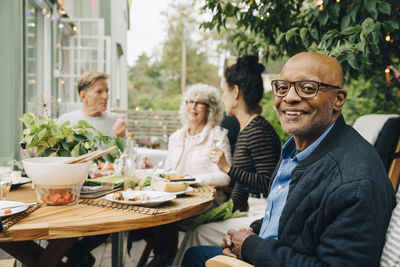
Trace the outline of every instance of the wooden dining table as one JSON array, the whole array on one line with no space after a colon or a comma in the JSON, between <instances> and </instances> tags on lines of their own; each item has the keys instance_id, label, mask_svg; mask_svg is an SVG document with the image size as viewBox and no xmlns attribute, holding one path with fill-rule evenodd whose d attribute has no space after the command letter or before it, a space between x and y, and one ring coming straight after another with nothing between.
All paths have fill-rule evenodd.
<instances>
[{"instance_id":1,"label":"wooden dining table","mask_svg":"<svg viewBox=\"0 0 400 267\"><path fill-rule=\"evenodd\" d=\"M150 208L113 203L102 198L91 200L82 200L77 204L61 206L42 206L22 219L2 233L0 233L0 248L28 266L67 266L61 261L78 237L112 233L112 267L122 266L122 232L132 230L146 228L175 222L201 213L211 206L214 198L215 189L210 186L195 187L193 191L168 202L159 207ZM6 199L12 201L30 202L36 199L30 183L11 191ZM35 240L48 240L48 245L44 248L35 242Z\"/></svg>"}]
</instances>

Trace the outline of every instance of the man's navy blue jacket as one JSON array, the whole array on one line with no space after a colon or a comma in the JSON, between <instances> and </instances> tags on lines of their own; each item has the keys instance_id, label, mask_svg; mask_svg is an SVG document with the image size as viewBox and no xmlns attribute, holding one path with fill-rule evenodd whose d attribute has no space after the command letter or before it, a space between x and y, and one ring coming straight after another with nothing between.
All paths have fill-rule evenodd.
<instances>
[{"instance_id":1,"label":"man's navy blue jacket","mask_svg":"<svg viewBox=\"0 0 400 267\"><path fill-rule=\"evenodd\" d=\"M244 241L242 248L242 255L245 260L257 266L379 266L380 258L385 239L386 230L395 204L395 197L393 189L380 158L375 149L350 126L346 125L344 119L340 116L331 131L322 142L305 161L301 162L293 171L290 183L288 197L279 222L278 239L270 239L264 240L254 234ZM262 223L262 219L252 223L251 227L258 233ZM273 176L276 175L277 167Z\"/></svg>"}]
</instances>

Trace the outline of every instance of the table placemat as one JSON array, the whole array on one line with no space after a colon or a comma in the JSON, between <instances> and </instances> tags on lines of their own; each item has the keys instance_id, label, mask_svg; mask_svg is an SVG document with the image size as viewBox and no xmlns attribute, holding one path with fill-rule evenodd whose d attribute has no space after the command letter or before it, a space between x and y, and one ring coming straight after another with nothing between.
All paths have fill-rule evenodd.
<instances>
[{"instance_id":1,"label":"table placemat","mask_svg":"<svg viewBox=\"0 0 400 267\"><path fill-rule=\"evenodd\" d=\"M212 200L214 198L215 188L211 186L199 186L193 189L195 191L179 196L175 199L167 202L158 207L150 208L152 207L145 207L133 205L123 204L112 202L107 200L103 198L97 199L81 199L78 204L83 204L91 206L95 206L99 207L115 209L126 211L135 212L148 215L156 215L156 214L172 212L190 207L190 206L203 203L208 200Z\"/></svg>"},{"instance_id":2,"label":"table placemat","mask_svg":"<svg viewBox=\"0 0 400 267\"><path fill-rule=\"evenodd\" d=\"M29 207L29 208L24 211L6 218L1 223L0 228L0 232L4 232L13 225L20 221L22 219L30 214L36 210L41 206L41 203L39 203Z\"/></svg>"}]
</instances>

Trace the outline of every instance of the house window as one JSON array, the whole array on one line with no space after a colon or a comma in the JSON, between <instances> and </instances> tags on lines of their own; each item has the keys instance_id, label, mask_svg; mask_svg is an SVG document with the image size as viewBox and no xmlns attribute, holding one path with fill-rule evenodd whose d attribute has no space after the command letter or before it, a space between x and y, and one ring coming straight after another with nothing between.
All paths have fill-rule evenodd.
<instances>
[{"instance_id":1,"label":"house window","mask_svg":"<svg viewBox=\"0 0 400 267\"><path fill-rule=\"evenodd\" d=\"M46 1L36 1L30 0L25 2L25 54L24 58L25 62L25 74L24 107L25 111L42 114L44 111L38 107L42 104L46 103L51 117L51 102L55 99L52 95L52 84L53 80L52 63L53 46L52 37L52 22L57 19L53 14L52 10L46 3Z\"/></svg>"}]
</instances>

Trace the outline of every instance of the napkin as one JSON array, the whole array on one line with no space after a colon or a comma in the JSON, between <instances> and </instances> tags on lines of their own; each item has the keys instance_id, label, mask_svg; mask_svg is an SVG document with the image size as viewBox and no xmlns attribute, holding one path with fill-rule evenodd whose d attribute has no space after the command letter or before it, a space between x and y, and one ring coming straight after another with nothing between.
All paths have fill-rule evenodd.
<instances>
[{"instance_id":1,"label":"napkin","mask_svg":"<svg viewBox=\"0 0 400 267\"><path fill-rule=\"evenodd\" d=\"M231 198L230 200L215 208L197 217L188 219L181 221L178 225L187 231L188 230L194 229L202 224L218 221L226 220L231 218L244 217L248 216L248 212L241 212L238 210L232 213L233 207L233 202Z\"/></svg>"},{"instance_id":2,"label":"napkin","mask_svg":"<svg viewBox=\"0 0 400 267\"><path fill-rule=\"evenodd\" d=\"M84 185L87 186L91 186L100 185L105 182L112 183L114 184L114 188L122 187L123 186L124 178L120 173L115 173L109 176L105 176L97 178L89 179L85 180Z\"/></svg>"}]
</instances>

